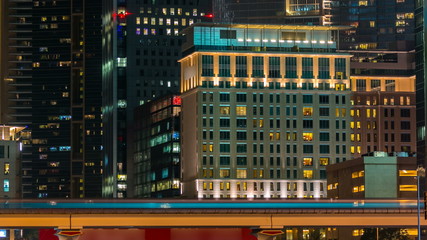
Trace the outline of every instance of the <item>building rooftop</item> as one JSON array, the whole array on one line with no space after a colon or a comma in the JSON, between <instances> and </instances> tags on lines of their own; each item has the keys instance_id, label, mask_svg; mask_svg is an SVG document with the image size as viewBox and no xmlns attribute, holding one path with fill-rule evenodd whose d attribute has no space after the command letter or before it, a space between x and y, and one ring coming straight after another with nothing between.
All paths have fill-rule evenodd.
<instances>
[{"instance_id":1,"label":"building rooftop","mask_svg":"<svg viewBox=\"0 0 427 240\"><path fill-rule=\"evenodd\" d=\"M263 29L286 30L348 30L354 28L350 26L343 26L337 25L331 26L309 25L297 25L289 24L285 25L265 24L241 24L213 23L195 23L192 27L209 27L230 28L253 29ZM183 33L189 29L190 28L186 28Z\"/></svg>"}]
</instances>

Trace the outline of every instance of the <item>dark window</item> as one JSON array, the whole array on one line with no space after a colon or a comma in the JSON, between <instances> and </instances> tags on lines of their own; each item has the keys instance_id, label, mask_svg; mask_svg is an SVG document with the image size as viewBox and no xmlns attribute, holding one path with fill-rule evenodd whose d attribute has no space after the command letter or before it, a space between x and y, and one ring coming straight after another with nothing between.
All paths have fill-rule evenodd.
<instances>
[{"instance_id":1,"label":"dark window","mask_svg":"<svg viewBox=\"0 0 427 240\"><path fill-rule=\"evenodd\" d=\"M220 156L220 165L230 165L230 157L228 156Z\"/></svg>"},{"instance_id":2,"label":"dark window","mask_svg":"<svg viewBox=\"0 0 427 240\"><path fill-rule=\"evenodd\" d=\"M409 142L411 141L411 137L409 133L404 133L402 134L401 135L401 142Z\"/></svg>"},{"instance_id":3,"label":"dark window","mask_svg":"<svg viewBox=\"0 0 427 240\"><path fill-rule=\"evenodd\" d=\"M401 117L410 117L410 109L401 109Z\"/></svg>"},{"instance_id":4,"label":"dark window","mask_svg":"<svg viewBox=\"0 0 427 240\"><path fill-rule=\"evenodd\" d=\"M236 30L220 30L220 38L223 39L236 39Z\"/></svg>"},{"instance_id":5,"label":"dark window","mask_svg":"<svg viewBox=\"0 0 427 240\"><path fill-rule=\"evenodd\" d=\"M303 145L303 153L313 153L313 145Z\"/></svg>"},{"instance_id":6,"label":"dark window","mask_svg":"<svg viewBox=\"0 0 427 240\"><path fill-rule=\"evenodd\" d=\"M401 129L406 130L410 129L410 122L408 121L402 121L401 124Z\"/></svg>"},{"instance_id":7,"label":"dark window","mask_svg":"<svg viewBox=\"0 0 427 240\"><path fill-rule=\"evenodd\" d=\"M329 145L320 145L319 148L319 152L322 154L329 154L330 152L330 150Z\"/></svg>"},{"instance_id":8,"label":"dark window","mask_svg":"<svg viewBox=\"0 0 427 240\"><path fill-rule=\"evenodd\" d=\"M247 157L237 157L236 159L237 165L247 165Z\"/></svg>"},{"instance_id":9,"label":"dark window","mask_svg":"<svg viewBox=\"0 0 427 240\"><path fill-rule=\"evenodd\" d=\"M319 128L322 129L329 129L329 120L319 120Z\"/></svg>"}]
</instances>

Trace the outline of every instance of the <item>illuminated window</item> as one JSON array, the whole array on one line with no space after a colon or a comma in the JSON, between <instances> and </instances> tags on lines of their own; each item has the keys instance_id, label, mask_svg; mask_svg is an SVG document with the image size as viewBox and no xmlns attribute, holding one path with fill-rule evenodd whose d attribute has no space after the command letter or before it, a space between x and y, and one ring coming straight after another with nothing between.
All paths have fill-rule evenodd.
<instances>
[{"instance_id":1,"label":"illuminated window","mask_svg":"<svg viewBox=\"0 0 427 240\"><path fill-rule=\"evenodd\" d=\"M303 174L304 179L312 179L313 177L313 171L311 170L305 170L304 169Z\"/></svg>"},{"instance_id":2,"label":"illuminated window","mask_svg":"<svg viewBox=\"0 0 427 240\"><path fill-rule=\"evenodd\" d=\"M10 190L10 181L8 179L4 179L3 184L3 188L4 192L9 192Z\"/></svg>"},{"instance_id":3,"label":"illuminated window","mask_svg":"<svg viewBox=\"0 0 427 240\"><path fill-rule=\"evenodd\" d=\"M163 25L163 21L164 22L163 18L159 18L159 25Z\"/></svg>"},{"instance_id":4,"label":"illuminated window","mask_svg":"<svg viewBox=\"0 0 427 240\"><path fill-rule=\"evenodd\" d=\"M171 25L171 20L172 19L168 18L166 20L166 25Z\"/></svg>"},{"instance_id":5,"label":"illuminated window","mask_svg":"<svg viewBox=\"0 0 427 240\"><path fill-rule=\"evenodd\" d=\"M225 115L229 115L230 113L230 107L228 106L221 106L220 109L220 114Z\"/></svg>"},{"instance_id":6,"label":"illuminated window","mask_svg":"<svg viewBox=\"0 0 427 240\"><path fill-rule=\"evenodd\" d=\"M397 20L395 25L398 26L406 26L406 21L404 20Z\"/></svg>"},{"instance_id":7,"label":"illuminated window","mask_svg":"<svg viewBox=\"0 0 427 240\"><path fill-rule=\"evenodd\" d=\"M359 121L356 122L357 129L360 129L361 127L361 122Z\"/></svg>"},{"instance_id":8,"label":"illuminated window","mask_svg":"<svg viewBox=\"0 0 427 240\"><path fill-rule=\"evenodd\" d=\"M400 191L417 191L417 186L415 185L400 185L399 188Z\"/></svg>"},{"instance_id":9,"label":"illuminated window","mask_svg":"<svg viewBox=\"0 0 427 240\"><path fill-rule=\"evenodd\" d=\"M313 133L303 133L303 141L312 141L313 139Z\"/></svg>"},{"instance_id":10,"label":"illuminated window","mask_svg":"<svg viewBox=\"0 0 427 240\"><path fill-rule=\"evenodd\" d=\"M247 178L247 170L245 169L237 169L236 174L236 178Z\"/></svg>"},{"instance_id":11,"label":"illuminated window","mask_svg":"<svg viewBox=\"0 0 427 240\"><path fill-rule=\"evenodd\" d=\"M10 172L10 163L4 163L4 175L8 175Z\"/></svg>"},{"instance_id":12,"label":"illuminated window","mask_svg":"<svg viewBox=\"0 0 427 240\"><path fill-rule=\"evenodd\" d=\"M306 166L312 166L313 164L313 158L303 158L303 165Z\"/></svg>"},{"instance_id":13,"label":"illuminated window","mask_svg":"<svg viewBox=\"0 0 427 240\"><path fill-rule=\"evenodd\" d=\"M329 158L323 157L324 158L319 158L319 162L320 166L325 166L329 164Z\"/></svg>"},{"instance_id":14,"label":"illuminated window","mask_svg":"<svg viewBox=\"0 0 427 240\"><path fill-rule=\"evenodd\" d=\"M355 124L354 123L352 120L350 123L350 128L353 129L354 129Z\"/></svg>"},{"instance_id":15,"label":"illuminated window","mask_svg":"<svg viewBox=\"0 0 427 240\"><path fill-rule=\"evenodd\" d=\"M370 22L370 27L375 27L375 21L370 21L369 24Z\"/></svg>"},{"instance_id":16,"label":"illuminated window","mask_svg":"<svg viewBox=\"0 0 427 240\"><path fill-rule=\"evenodd\" d=\"M362 170L363 171L359 171L358 174L359 177L363 177L364 175L364 171Z\"/></svg>"},{"instance_id":17,"label":"illuminated window","mask_svg":"<svg viewBox=\"0 0 427 240\"><path fill-rule=\"evenodd\" d=\"M361 192L365 191L365 186L363 185L362 184L359 188L360 193Z\"/></svg>"},{"instance_id":18,"label":"illuminated window","mask_svg":"<svg viewBox=\"0 0 427 240\"><path fill-rule=\"evenodd\" d=\"M220 178L229 178L230 176L230 169L220 169Z\"/></svg>"},{"instance_id":19,"label":"illuminated window","mask_svg":"<svg viewBox=\"0 0 427 240\"><path fill-rule=\"evenodd\" d=\"M143 18L143 23L146 24L148 24L148 18L146 17Z\"/></svg>"},{"instance_id":20,"label":"illuminated window","mask_svg":"<svg viewBox=\"0 0 427 240\"><path fill-rule=\"evenodd\" d=\"M184 18L180 21L182 21L181 25L184 26L186 26L187 22L186 24L186 19Z\"/></svg>"},{"instance_id":21,"label":"illuminated window","mask_svg":"<svg viewBox=\"0 0 427 240\"><path fill-rule=\"evenodd\" d=\"M353 188L353 193L355 193L359 192L359 188L356 186L354 187Z\"/></svg>"},{"instance_id":22,"label":"illuminated window","mask_svg":"<svg viewBox=\"0 0 427 240\"><path fill-rule=\"evenodd\" d=\"M167 15L167 8L162 8L162 11L163 15Z\"/></svg>"},{"instance_id":23,"label":"illuminated window","mask_svg":"<svg viewBox=\"0 0 427 240\"><path fill-rule=\"evenodd\" d=\"M280 140L280 133L276 133L276 140Z\"/></svg>"},{"instance_id":24,"label":"illuminated window","mask_svg":"<svg viewBox=\"0 0 427 240\"><path fill-rule=\"evenodd\" d=\"M359 6L368 6L368 1L364 0L363 1L359 1Z\"/></svg>"},{"instance_id":25,"label":"illuminated window","mask_svg":"<svg viewBox=\"0 0 427 240\"><path fill-rule=\"evenodd\" d=\"M359 177L359 173L357 172L353 172L352 174L352 178L358 178Z\"/></svg>"},{"instance_id":26,"label":"illuminated window","mask_svg":"<svg viewBox=\"0 0 427 240\"><path fill-rule=\"evenodd\" d=\"M399 170L399 176L417 176L417 174L416 170Z\"/></svg>"},{"instance_id":27,"label":"illuminated window","mask_svg":"<svg viewBox=\"0 0 427 240\"><path fill-rule=\"evenodd\" d=\"M141 24L141 20L140 17L136 17L136 23L137 25Z\"/></svg>"},{"instance_id":28,"label":"illuminated window","mask_svg":"<svg viewBox=\"0 0 427 240\"><path fill-rule=\"evenodd\" d=\"M175 9L174 8L170 8L170 15L175 15Z\"/></svg>"},{"instance_id":29,"label":"illuminated window","mask_svg":"<svg viewBox=\"0 0 427 240\"><path fill-rule=\"evenodd\" d=\"M237 106L236 109L236 115L241 116L245 116L246 114L246 107L244 106Z\"/></svg>"},{"instance_id":30,"label":"illuminated window","mask_svg":"<svg viewBox=\"0 0 427 240\"><path fill-rule=\"evenodd\" d=\"M151 25L156 25L156 18L151 18Z\"/></svg>"},{"instance_id":31,"label":"illuminated window","mask_svg":"<svg viewBox=\"0 0 427 240\"><path fill-rule=\"evenodd\" d=\"M313 108L309 107L304 107L303 110L303 115L306 116L312 116L313 112Z\"/></svg>"}]
</instances>

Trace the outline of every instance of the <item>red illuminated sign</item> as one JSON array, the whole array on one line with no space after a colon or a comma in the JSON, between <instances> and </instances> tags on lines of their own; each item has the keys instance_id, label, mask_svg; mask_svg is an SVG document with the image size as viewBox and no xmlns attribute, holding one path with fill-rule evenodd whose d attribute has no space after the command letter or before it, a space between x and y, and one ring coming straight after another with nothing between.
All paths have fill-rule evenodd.
<instances>
[{"instance_id":1,"label":"red illuminated sign","mask_svg":"<svg viewBox=\"0 0 427 240\"><path fill-rule=\"evenodd\" d=\"M172 100L173 105L181 105L181 97L179 96L174 96Z\"/></svg>"}]
</instances>

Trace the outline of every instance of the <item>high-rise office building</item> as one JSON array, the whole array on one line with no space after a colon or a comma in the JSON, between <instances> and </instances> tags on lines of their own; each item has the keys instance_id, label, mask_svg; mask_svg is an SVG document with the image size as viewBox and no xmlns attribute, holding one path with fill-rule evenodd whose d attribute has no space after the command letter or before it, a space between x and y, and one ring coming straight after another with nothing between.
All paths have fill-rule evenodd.
<instances>
[{"instance_id":1,"label":"high-rise office building","mask_svg":"<svg viewBox=\"0 0 427 240\"><path fill-rule=\"evenodd\" d=\"M415 49L416 53L415 61L416 65L416 107L417 111L416 115L417 121L417 154L418 164L426 166L427 164L426 155L427 157L427 151L426 127L427 111L426 105L427 93L426 91L427 87L427 74L426 63L427 59L426 48L426 39L427 27L426 23L427 15L427 1L423 0L415 1L415 19L416 45Z\"/></svg>"},{"instance_id":2,"label":"high-rise office building","mask_svg":"<svg viewBox=\"0 0 427 240\"><path fill-rule=\"evenodd\" d=\"M221 23L239 23L262 24L304 24L319 25L328 24L329 20L330 5L330 1L326 0L310 0L306 1L296 0L213 0L214 18L214 22Z\"/></svg>"},{"instance_id":3,"label":"high-rise office building","mask_svg":"<svg viewBox=\"0 0 427 240\"><path fill-rule=\"evenodd\" d=\"M198 24L186 31L187 39L183 47L185 55L181 60L181 86L182 96L181 143L182 189L184 196L204 198L230 198L311 197L317 198L326 196L326 173L325 166L350 159L350 65L350 54L335 52L337 44L334 38L343 27L267 25L240 25Z\"/></svg>"},{"instance_id":4,"label":"high-rise office building","mask_svg":"<svg viewBox=\"0 0 427 240\"><path fill-rule=\"evenodd\" d=\"M96 1L4 1L2 13L6 13L1 30L8 30L8 34L2 41L2 61L7 61L2 70L2 91L7 93L7 108L3 115L4 123L27 127L24 131L22 166L23 198L101 197L101 152L102 148L101 135L101 64L101 11Z\"/></svg>"},{"instance_id":5,"label":"high-rise office building","mask_svg":"<svg viewBox=\"0 0 427 240\"><path fill-rule=\"evenodd\" d=\"M356 159L364 154L376 151L381 151L389 153L398 152L405 152L412 153L416 151L416 121L415 117L416 112L415 105L415 76L409 77L395 77L371 76L351 76L352 96L351 101L353 106L350 114L353 119L350 126L353 131L351 135L352 146L350 151Z\"/></svg>"},{"instance_id":6,"label":"high-rise office building","mask_svg":"<svg viewBox=\"0 0 427 240\"><path fill-rule=\"evenodd\" d=\"M138 106L165 95L179 92L180 67L177 61L181 58L181 46L183 38L180 32L185 28L197 22L211 21L211 1L197 0L169 0L145 1L128 0L115 3L114 10L110 10L114 31L113 35L114 55L110 60L115 72L106 84L106 91L111 99L104 103L104 123L105 133L104 142L106 149L104 160L104 170L105 178L103 191L105 197L126 197L126 182L119 180L118 176L126 175L126 163L132 159L134 154L130 152L128 142L130 137L128 132L133 122L134 109Z\"/></svg>"},{"instance_id":7,"label":"high-rise office building","mask_svg":"<svg viewBox=\"0 0 427 240\"><path fill-rule=\"evenodd\" d=\"M20 191L24 197L29 197L33 190L31 170L32 166L31 126L32 108L31 110L32 99L31 95L32 91L32 24L32 1L0 1L0 26L0 53L0 84L1 92L0 96L1 106L1 123L16 126L24 126L27 128L21 132L22 143L23 143L21 160L22 168L22 183Z\"/></svg>"},{"instance_id":8,"label":"high-rise office building","mask_svg":"<svg viewBox=\"0 0 427 240\"><path fill-rule=\"evenodd\" d=\"M134 124L132 127L132 141L129 142L132 147L130 148L133 155L132 162L127 163L132 167L128 169L128 196L139 198L149 197L154 198L170 198L180 196L180 122L181 100L180 96L176 95L171 95L162 97L140 106L135 109Z\"/></svg>"}]
</instances>

